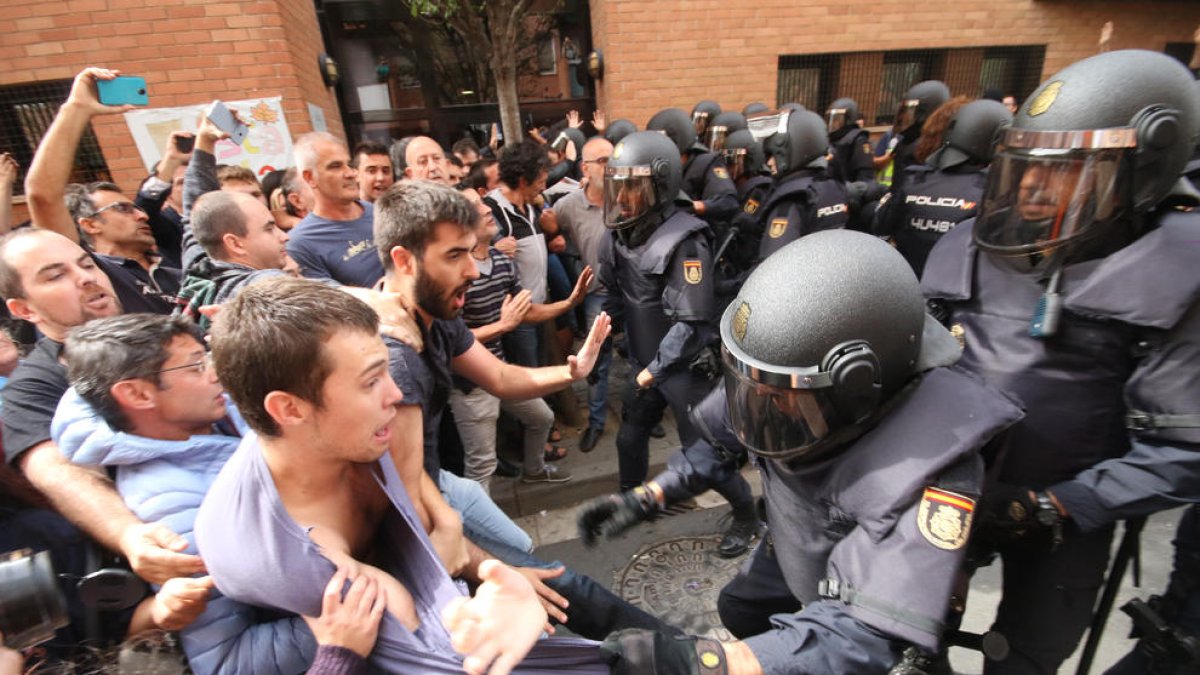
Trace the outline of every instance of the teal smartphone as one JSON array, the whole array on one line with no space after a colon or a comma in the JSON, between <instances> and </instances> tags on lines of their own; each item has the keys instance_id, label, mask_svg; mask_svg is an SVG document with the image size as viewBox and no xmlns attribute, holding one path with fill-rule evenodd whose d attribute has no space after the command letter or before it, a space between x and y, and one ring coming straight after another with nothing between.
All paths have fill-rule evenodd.
<instances>
[{"instance_id":1,"label":"teal smartphone","mask_svg":"<svg viewBox=\"0 0 1200 675\"><path fill-rule=\"evenodd\" d=\"M119 76L111 80L96 80L97 90L100 102L106 105L122 105L126 104L141 105L148 105L148 97L146 80L142 77L132 76Z\"/></svg>"}]
</instances>

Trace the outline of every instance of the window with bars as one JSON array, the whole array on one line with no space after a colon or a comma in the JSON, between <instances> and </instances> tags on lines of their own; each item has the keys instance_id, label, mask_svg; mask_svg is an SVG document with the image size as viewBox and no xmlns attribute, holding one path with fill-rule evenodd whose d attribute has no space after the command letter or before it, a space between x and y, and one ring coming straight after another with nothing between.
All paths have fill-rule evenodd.
<instances>
[{"instance_id":1,"label":"window with bars","mask_svg":"<svg viewBox=\"0 0 1200 675\"><path fill-rule=\"evenodd\" d=\"M867 125L891 125L904 93L915 83L929 79L946 81L953 94L977 97L989 89L994 90L1002 96L1011 95L1019 102L1034 90L1040 81L1045 52L1045 45L1030 46L908 50L802 55L784 55L779 57L777 105L795 101L821 115L837 97L854 98Z\"/></svg>"},{"instance_id":2,"label":"window with bars","mask_svg":"<svg viewBox=\"0 0 1200 675\"><path fill-rule=\"evenodd\" d=\"M14 194L23 195L25 174L37 148L70 90L72 80L67 79L15 85L0 86L0 152L8 152L17 160L20 172L14 184ZM111 177L97 139L89 127L81 140L71 177L72 182L110 181Z\"/></svg>"}]
</instances>

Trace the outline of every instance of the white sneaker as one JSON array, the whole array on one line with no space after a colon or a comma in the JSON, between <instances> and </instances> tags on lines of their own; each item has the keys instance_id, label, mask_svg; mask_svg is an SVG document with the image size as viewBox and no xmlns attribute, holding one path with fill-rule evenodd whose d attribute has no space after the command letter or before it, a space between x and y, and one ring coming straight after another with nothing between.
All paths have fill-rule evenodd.
<instances>
[{"instance_id":1,"label":"white sneaker","mask_svg":"<svg viewBox=\"0 0 1200 675\"><path fill-rule=\"evenodd\" d=\"M541 472L534 474L525 473L520 480L525 483L562 483L571 480L571 473L566 469L548 464L546 464Z\"/></svg>"}]
</instances>

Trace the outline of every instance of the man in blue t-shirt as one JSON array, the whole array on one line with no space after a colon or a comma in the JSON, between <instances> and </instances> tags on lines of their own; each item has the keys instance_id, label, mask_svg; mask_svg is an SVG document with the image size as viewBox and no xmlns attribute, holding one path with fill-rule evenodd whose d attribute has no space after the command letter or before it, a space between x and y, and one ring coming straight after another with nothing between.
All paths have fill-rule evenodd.
<instances>
[{"instance_id":1,"label":"man in blue t-shirt","mask_svg":"<svg viewBox=\"0 0 1200 675\"><path fill-rule=\"evenodd\" d=\"M369 202L360 201L356 170L351 165L349 151L345 143L331 134L324 132L313 132L297 138L294 148L295 162L303 180L314 189L314 205L312 210L289 234L288 253L296 261L305 277L318 280L331 279L343 285L371 287L383 276L383 268L372 241L373 207Z\"/></svg>"}]
</instances>

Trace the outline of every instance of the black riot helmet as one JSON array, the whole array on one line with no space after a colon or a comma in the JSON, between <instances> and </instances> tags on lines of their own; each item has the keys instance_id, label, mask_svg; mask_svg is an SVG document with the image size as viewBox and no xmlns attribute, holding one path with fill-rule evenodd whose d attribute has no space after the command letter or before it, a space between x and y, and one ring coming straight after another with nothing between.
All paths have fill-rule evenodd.
<instances>
[{"instance_id":1,"label":"black riot helmet","mask_svg":"<svg viewBox=\"0 0 1200 675\"><path fill-rule=\"evenodd\" d=\"M936 365L948 365L958 358L959 349L951 334L927 314L917 278L898 251L878 238L851 230L827 230L808 235L782 248L758 265L723 314L720 323L723 367L730 418L735 434L751 451L770 458L815 460L841 448L854 431L861 431L884 402L901 390L916 374ZM811 291L797 294L797 287Z\"/></svg>"},{"instance_id":2,"label":"black riot helmet","mask_svg":"<svg viewBox=\"0 0 1200 675\"><path fill-rule=\"evenodd\" d=\"M949 88L943 82L935 80L927 80L913 85L905 94L900 104L896 119L896 129L902 133L906 132L914 139L919 136L921 127L931 114L939 107L948 101L950 97Z\"/></svg>"},{"instance_id":3,"label":"black riot helmet","mask_svg":"<svg viewBox=\"0 0 1200 675\"><path fill-rule=\"evenodd\" d=\"M802 112L808 109L805 106L797 102L790 102L784 104L779 108L782 110L786 110L794 112Z\"/></svg>"},{"instance_id":4,"label":"black riot helmet","mask_svg":"<svg viewBox=\"0 0 1200 675\"><path fill-rule=\"evenodd\" d=\"M856 125L860 115L858 105L854 99L848 98L839 98L832 103L827 112L828 131L832 134L847 126Z\"/></svg>"},{"instance_id":5,"label":"black riot helmet","mask_svg":"<svg viewBox=\"0 0 1200 675\"><path fill-rule=\"evenodd\" d=\"M742 113L744 117L748 117L752 115L769 111L768 107L765 103L759 102L753 102L748 104L743 108Z\"/></svg>"},{"instance_id":6,"label":"black riot helmet","mask_svg":"<svg viewBox=\"0 0 1200 675\"><path fill-rule=\"evenodd\" d=\"M785 176L795 171L808 167L824 166L824 159L829 147L829 141L824 120L816 114L808 111L782 110L754 116L747 120L749 129L756 139L761 140L766 157L775 159L775 171L778 176Z\"/></svg>"},{"instance_id":7,"label":"black riot helmet","mask_svg":"<svg viewBox=\"0 0 1200 675\"><path fill-rule=\"evenodd\" d=\"M960 108L948 125L944 137L944 144L928 158L927 163L943 170L965 164L985 166L991 163L997 141L1012 122L1012 115L1002 103L987 99L979 99Z\"/></svg>"},{"instance_id":8,"label":"black riot helmet","mask_svg":"<svg viewBox=\"0 0 1200 675\"><path fill-rule=\"evenodd\" d=\"M715 116L709 126L707 138L707 146L713 152L718 152L723 149L729 134L739 130L747 129L745 117L740 113L733 111L725 111Z\"/></svg>"},{"instance_id":9,"label":"black riot helmet","mask_svg":"<svg viewBox=\"0 0 1200 675\"><path fill-rule=\"evenodd\" d=\"M698 136L696 130L688 116L684 111L678 108L668 108L658 112L647 122L646 130L663 133L675 144L680 155L686 154L690 151L701 150L702 146L697 145Z\"/></svg>"},{"instance_id":10,"label":"black riot helmet","mask_svg":"<svg viewBox=\"0 0 1200 675\"><path fill-rule=\"evenodd\" d=\"M973 235L981 248L1004 255L1045 254L1059 249L1076 260L1103 254L1131 237L1136 215L1150 211L1173 190L1200 136L1200 97L1190 71L1173 58L1152 51L1126 50L1103 53L1074 63L1048 79L1024 102L1004 136L992 167Z\"/></svg>"},{"instance_id":11,"label":"black riot helmet","mask_svg":"<svg viewBox=\"0 0 1200 675\"><path fill-rule=\"evenodd\" d=\"M615 145L605 171L604 186L604 222L609 229L622 230L647 225L656 226L679 193L682 181L682 169L680 155L672 141L663 134L652 131L631 133Z\"/></svg>"},{"instance_id":12,"label":"black riot helmet","mask_svg":"<svg viewBox=\"0 0 1200 675\"><path fill-rule=\"evenodd\" d=\"M767 174L765 157L762 144L755 139L749 130L744 129L733 132L729 135L721 152L724 158L731 177L735 181L743 177Z\"/></svg>"},{"instance_id":13,"label":"black riot helmet","mask_svg":"<svg viewBox=\"0 0 1200 675\"><path fill-rule=\"evenodd\" d=\"M714 118L722 112L720 105L711 100L702 100L694 106L691 116L692 122L698 138L704 139L707 135L708 130Z\"/></svg>"},{"instance_id":14,"label":"black riot helmet","mask_svg":"<svg viewBox=\"0 0 1200 675\"><path fill-rule=\"evenodd\" d=\"M626 136L631 133L638 131L636 125L627 119L619 119L609 123L603 134L604 138L614 145L619 142Z\"/></svg>"}]
</instances>

